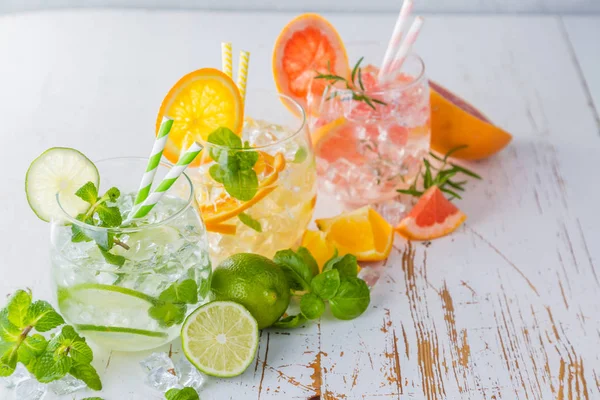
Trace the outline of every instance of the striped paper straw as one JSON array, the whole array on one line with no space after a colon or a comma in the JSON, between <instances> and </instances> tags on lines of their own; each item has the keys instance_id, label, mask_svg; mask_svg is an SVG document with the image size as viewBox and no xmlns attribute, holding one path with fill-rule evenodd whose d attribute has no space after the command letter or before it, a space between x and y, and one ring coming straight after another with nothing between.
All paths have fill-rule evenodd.
<instances>
[{"instance_id":1,"label":"striped paper straw","mask_svg":"<svg viewBox=\"0 0 600 400\"><path fill-rule=\"evenodd\" d=\"M153 146L148 162L146 170L142 178L139 189L134 202L134 206L145 200L148 196L157 170L168 138L169 133L172 127L173 119L164 116L161 125Z\"/></svg>"},{"instance_id":2,"label":"striped paper straw","mask_svg":"<svg viewBox=\"0 0 600 400\"><path fill-rule=\"evenodd\" d=\"M415 42L422 27L424 22L424 18L420 17L416 17L411 26L395 57L390 68L390 74L386 75L387 76L396 72L399 71L407 56Z\"/></svg>"},{"instance_id":3,"label":"striped paper straw","mask_svg":"<svg viewBox=\"0 0 600 400\"><path fill-rule=\"evenodd\" d=\"M125 222L126 223L130 222L131 220L141 218L147 215L158 202L164 194L177 180L190 163L193 161L203 148L201 144L194 142L181 157L176 165L172 167L159 185L143 202L134 208Z\"/></svg>"},{"instance_id":4,"label":"striped paper straw","mask_svg":"<svg viewBox=\"0 0 600 400\"><path fill-rule=\"evenodd\" d=\"M232 76L232 44L229 42L222 42L221 45L222 67L222 71L231 78Z\"/></svg>"},{"instance_id":5,"label":"striped paper straw","mask_svg":"<svg viewBox=\"0 0 600 400\"><path fill-rule=\"evenodd\" d=\"M245 96L246 90L249 61L250 53L246 51L240 51L240 56L238 65L237 80L237 85L241 95L243 101L245 101Z\"/></svg>"},{"instance_id":6,"label":"striped paper straw","mask_svg":"<svg viewBox=\"0 0 600 400\"><path fill-rule=\"evenodd\" d=\"M382 81L384 76L385 76L389 73L391 64L393 60L394 55L397 51L401 43L403 30L405 25L414 5L413 0L405 0L402 6L395 24L392 35L388 44L381 66L378 76L378 80Z\"/></svg>"}]
</instances>

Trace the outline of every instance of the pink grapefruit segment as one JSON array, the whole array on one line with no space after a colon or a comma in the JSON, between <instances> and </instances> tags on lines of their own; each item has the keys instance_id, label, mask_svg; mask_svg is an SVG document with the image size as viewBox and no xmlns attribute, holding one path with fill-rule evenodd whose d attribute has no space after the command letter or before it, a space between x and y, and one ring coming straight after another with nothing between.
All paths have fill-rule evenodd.
<instances>
[{"instance_id":1,"label":"pink grapefruit segment","mask_svg":"<svg viewBox=\"0 0 600 400\"><path fill-rule=\"evenodd\" d=\"M399 234L408 239L413 240L429 240L444 236L456 230L466 219L466 215L447 199L437 186L433 186L424 193L410 212L399 224L395 229Z\"/></svg>"}]
</instances>

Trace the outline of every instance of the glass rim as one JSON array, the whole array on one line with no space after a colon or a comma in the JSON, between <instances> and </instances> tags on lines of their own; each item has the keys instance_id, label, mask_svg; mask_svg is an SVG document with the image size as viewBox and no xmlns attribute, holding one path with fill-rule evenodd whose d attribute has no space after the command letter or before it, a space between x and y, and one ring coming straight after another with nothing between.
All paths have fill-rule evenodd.
<instances>
[{"instance_id":1,"label":"glass rim","mask_svg":"<svg viewBox=\"0 0 600 400\"><path fill-rule=\"evenodd\" d=\"M166 218L160 221L135 227L101 227L89 224L78 220L67 212L60 201L60 191L56 195L56 200L63 215L70 223L87 229L102 232L109 232L130 233L139 232L143 230L160 227L180 216L190 207L194 199L194 186L192 181L185 171L184 171L180 177L184 177L189 186L190 192L185 204L179 209L171 214ZM143 157L127 156L122 157L113 157L100 159L93 162L95 165L99 163L121 160L134 161L142 161L147 163L148 159ZM161 161L158 166L164 166L170 169L175 165L166 161Z\"/></svg>"},{"instance_id":2,"label":"glass rim","mask_svg":"<svg viewBox=\"0 0 600 400\"><path fill-rule=\"evenodd\" d=\"M409 60L416 61L419 68L419 72L415 78L408 82L404 82L394 81L386 85L384 89L377 90L373 91L365 91L370 95L383 95L387 93L398 91L404 91L409 89L416 85L420 84L425 77L425 64L421 57L414 52L410 52L406 57L405 62ZM347 93L352 93L355 92L351 89L341 88L337 88L333 87L334 92ZM400 70L397 74L401 72Z\"/></svg>"},{"instance_id":3,"label":"glass rim","mask_svg":"<svg viewBox=\"0 0 600 400\"><path fill-rule=\"evenodd\" d=\"M287 95L279 92L266 89L257 89L260 91L273 94L279 97L285 108L286 106L285 101L291 103L296 110L294 111L290 110L288 111L296 116L299 124L298 128L288 135L281 139L276 140L271 143L264 145L246 148L233 148L207 142L202 140L201 144L206 148L210 148L223 150L246 151L256 151L265 150L281 144L293 139L297 136L302 133L307 124L306 111L302 105L298 101ZM244 111L244 117L246 117L245 110Z\"/></svg>"}]
</instances>

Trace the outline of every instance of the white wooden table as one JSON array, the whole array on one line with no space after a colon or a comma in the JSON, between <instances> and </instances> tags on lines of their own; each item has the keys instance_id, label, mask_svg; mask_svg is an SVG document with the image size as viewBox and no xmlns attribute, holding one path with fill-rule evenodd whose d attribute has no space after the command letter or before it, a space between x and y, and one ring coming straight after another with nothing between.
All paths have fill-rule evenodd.
<instances>
[{"instance_id":1,"label":"white wooden table","mask_svg":"<svg viewBox=\"0 0 600 400\"><path fill-rule=\"evenodd\" d=\"M429 76L470 100L515 137L510 147L494 158L470 165L486 179L470 184L466 198L457 204L470 216L466 225L453 235L426 246L397 239L386 273L374 290L370 309L356 321L342 322L325 318L318 324L289 332L263 331L257 361L241 378L209 381L201 399L330 399L600 399L600 221L597 173L600 150L600 17L527 17L429 16L416 49L426 61ZM145 156L158 106L169 86L187 72L202 66L219 66L219 43L225 39L252 52L249 88L273 88L269 59L275 36L292 15L259 13L245 15L195 12L90 11L0 16L0 137L2 142L0 209L0 298L28 285L39 298L51 299L47 227L29 210L23 190L25 172L31 160L46 148L59 145L78 148L93 158L130 155ZM104 399L158 399L162 396L144 386L139 360L146 354L98 353L94 362L104 381ZM394 15L345 15L327 15L345 39L352 61L363 55L378 63L394 20ZM317 214L328 215L337 212L336 204L320 199ZM14 396L0 388L0 399Z\"/></svg>"}]
</instances>

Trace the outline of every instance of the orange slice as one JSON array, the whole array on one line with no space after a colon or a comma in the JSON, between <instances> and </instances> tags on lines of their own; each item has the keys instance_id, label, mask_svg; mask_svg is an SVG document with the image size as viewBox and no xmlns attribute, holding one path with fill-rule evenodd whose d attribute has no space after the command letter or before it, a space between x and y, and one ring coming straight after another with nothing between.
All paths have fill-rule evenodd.
<instances>
[{"instance_id":1,"label":"orange slice","mask_svg":"<svg viewBox=\"0 0 600 400\"><path fill-rule=\"evenodd\" d=\"M237 229L236 225L232 224L215 224L211 225L206 225L206 230L209 232L224 234L229 235L235 235Z\"/></svg>"},{"instance_id":2,"label":"orange slice","mask_svg":"<svg viewBox=\"0 0 600 400\"><path fill-rule=\"evenodd\" d=\"M430 81L431 107L432 111L431 126L431 148L441 154L445 154L452 149L466 144L467 148L454 152L452 156L460 159L475 160L486 158L502 150L513 138L510 134L492 124L480 111L440 85Z\"/></svg>"},{"instance_id":3,"label":"orange slice","mask_svg":"<svg viewBox=\"0 0 600 400\"><path fill-rule=\"evenodd\" d=\"M209 134L217 128L222 126L226 127L239 134L243 125L243 103L238 88L231 78L219 70L211 68L203 68L185 75L174 85L165 97L162 103L157 117L156 128L157 133L164 115L175 119L163 154L171 163L176 163L181 153L194 141L205 142ZM191 165L196 166L200 164L202 157L198 157Z\"/></svg>"},{"instance_id":4,"label":"orange slice","mask_svg":"<svg viewBox=\"0 0 600 400\"><path fill-rule=\"evenodd\" d=\"M301 245L309 250L317 262L320 271L322 271L324 264L335 255L335 248L334 244L327 240L325 232L318 231L306 230L302 238Z\"/></svg>"},{"instance_id":5,"label":"orange slice","mask_svg":"<svg viewBox=\"0 0 600 400\"><path fill-rule=\"evenodd\" d=\"M278 91L295 99L306 109L306 99L310 86L313 92L320 95L323 91L327 82L318 80L311 83L316 71L320 73L328 73L328 65L331 69L331 73L346 77L350 75L350 69L347 54L343 42L334 27L324 18L317 14L308 13L298 16L287 24L280 33L274 46L272 64L274 78Z\"/></svg>"},{"instance_id":6,"label":"orange slice","mask_svg":"<svg viewBox=\"0 0 600 400\"><path fill-rule=\"evenodd\" d=\"M235 217L255 204L264 198L277 188L274 184L277 180L280 172L284 170L286 164L285 159L281 153L277 153L274 159L272 167L274 171L259 183L259 189L255 195L251 200L244 202L240 202L234 198L222 196L224 200L215 202L214 204L204 204L199 207L205 223L207 227L219 225L228 220Z\"/></svg>"},{"instance_id":7,"label":"orange slice","mask_svg":"<svg viewBox=\"0 0 600 400\"><path fill-rule=\"evenodd\" d=\"M401 235L408 239L415 240L429 240L444 236L456 230L466 219L466 215L462 212L444 196L437 186L433 186L422 195L417 203L406 217L400 223L395 229Z\"/></svg>"},{"instance_id":8,"label":"orange slice","mask_svg":"<svg viewBox=\"0 0 600 400\"><path fill-rule=\"evenodd\" d=\"M379 214L374 210L367 206L348 213L344 213L332 218L318 219L315 221L319 230L326 234L326 239L332 243L338 250L341 255L350 253L355 255L359 261L378 261L386 259L389 255L392 248L394 233L392 226Z\"/></svg>"}]
</instances>

